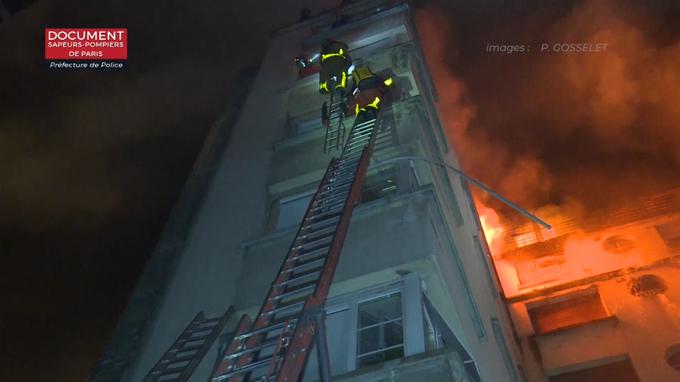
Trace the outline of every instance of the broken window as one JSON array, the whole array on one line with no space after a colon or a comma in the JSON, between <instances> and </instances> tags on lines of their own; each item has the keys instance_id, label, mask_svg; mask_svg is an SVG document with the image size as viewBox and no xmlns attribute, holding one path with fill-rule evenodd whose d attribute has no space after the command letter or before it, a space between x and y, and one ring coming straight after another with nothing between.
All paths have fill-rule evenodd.
<instances>
[{"instance_id":1,"label":"broken window","mask_svg":"<svg viewBox=\"0 0 680 382\"><path fill-rule=\"evenodd\" d=\"M570 327L602 319L609 316L602 302L597 288L590 288L578 292L551 298L533 303L527 304L528 313L536 334L543 334Z\"/></svg>"}]
</instances>

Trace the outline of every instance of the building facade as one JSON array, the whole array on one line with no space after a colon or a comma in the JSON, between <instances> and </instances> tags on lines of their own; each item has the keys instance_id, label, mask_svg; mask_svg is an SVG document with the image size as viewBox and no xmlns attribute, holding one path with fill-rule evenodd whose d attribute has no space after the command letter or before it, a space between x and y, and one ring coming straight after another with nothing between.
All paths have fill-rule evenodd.
<instances>
[{"instance_id":1,"label":"building facade","mask_svg":"<svg viewBox=\"0 0 680 382\"><path fill-rule=\"evenodd\" d=\"M553 231L546 231L531 225L517 226L508 233L505 244L495 261L524 355L526 373L529 381L572 382L617 381L626 382L649 381L680 381L680 190L676 189L631 203L623 209L601 216L587 216L577 221L555 208L546 208L538 213L555 224Z\"/></svg>"},{"instance_id":2,"label":"building facade","mask_svg":"<svg viewBox=\"0 0 680 382\"><path fill-rule=\"evenodd\" d=\"M398 99L382 111L383 120L364 185L361 204L356 207L326 306L329 349L333 375L340 381L523 381L520 352L469 189L462 179L442 167L398 157L422 157L457 164L456 156L446 139L435 109L436 96L419 47L408 4L391 1L358 1L344 6L336 13L325 13L281 30L274 35L237 120L229 133L224 120L215 125L179 202L100 363L91 376L91 381L141 381L199 310L216 317L232 305L239 312L225 330L232 331L241 313L256 314L286 253L308 203L331 157L322 152L324 136L320 108L325 99L318 93L318 74L301 75L292 60L299 53L315 54L325 37L347 42L355 65L367 64L376 72L389 70L394 77ZM191 380L207 381L229 334L216 343L195 372ZM318 380L314 357L310 358L304 380Z\"/></svg>"}]
</instances>

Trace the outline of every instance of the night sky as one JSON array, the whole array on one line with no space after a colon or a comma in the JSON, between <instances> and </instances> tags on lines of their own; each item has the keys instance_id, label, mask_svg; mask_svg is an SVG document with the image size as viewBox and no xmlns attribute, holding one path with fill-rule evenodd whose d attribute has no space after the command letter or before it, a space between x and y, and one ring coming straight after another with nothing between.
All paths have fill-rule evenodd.
<instances>
[{"instance_id":1,"label":"night sky","mask_svg":"<svg viewBox=\"0 0 680 382\"><path fill-rule=\"evenodd\" d=\"M296 21L301 5L320 11L317 1L164 1L154 5L132 0L74 1L37 1L0 26L0 254L3 260L0 270L0 381L82 381L95 364L158 237L209 128L227 106L237 102L239 78L253 72L264 52L271 29ZM428 58L434 70L443 104L456 115L443 115L449 131L469 170L511 197L531 206L575 200L584 205L593 205L586 190L572 185L589 178L595 185L613 171L632 185L639 174L653 174L661 187L677 181L680 158L679 142L680 58L678 2L657 0L655 7L614 6L605 1L492 2L472 9L454 1L419 1L418 6L435 2L416 17L435 20L425 43L441 55ZM48 70L43 63L44 27L128 27L129 28L129 67L123 72L65 72ZM621 78L597 77L610 71L610 63L594 59L576 62L577 82L559 74L575 67L565 58L532 55L491 57L480 52L488 41L522 42L536 39L593 38L601 24L619 34L599 36L611 40L622 34L621 47L635 42L640 49L611 52L626 64ZM602 80L605 86L633 83L636 96L598 106L635 111L624 120L613 120L592 112ZM579 161L575 165L564 142L579 142ZM500 176L509 170L527 175L519 184ZM653 89L665 79L664 94ZM569 97L577 90L584 99ZM592 8L593 3L610 5Z\"/></svg>"},{"instance_id":2,"label":"night sky","mask_svg":"<svg viewBox=\"0 0 680 382\"><path fill-rule=\"evenodd\" d=\"M238 76L251 75L265 49L269 34L274 28L294 22L298 18L302 1L162 1L153 5L140 1L39 1L15 14L11 21L0 25L0 251L3 261L0 270L0 381L82 381L94 366L161 231L208 130L227 105L236 103ZM56 72L44 68L44 27L93 27L127 27L129 31L129 68L123 72Z\"/></svg>"}]
</instances>

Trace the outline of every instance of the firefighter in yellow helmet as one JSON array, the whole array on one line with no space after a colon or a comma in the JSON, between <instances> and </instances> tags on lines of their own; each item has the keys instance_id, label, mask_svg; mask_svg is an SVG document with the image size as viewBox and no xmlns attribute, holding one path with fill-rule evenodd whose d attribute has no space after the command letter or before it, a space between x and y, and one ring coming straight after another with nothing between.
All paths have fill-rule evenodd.
<instances>
[{"instance_id":1,"label":"firefighter in yellow helmet","mask_svg":"<svg viewBox=\"0 0 680 382\"><path fill-rule=\"evenodd\" d=\"M385 96L387 92L393 85L393 77L383 77L376 74L367 66L363 66L355 69L352 73L353 87L353 106L349 109L353 109L359 123L376 117L378 110L385 104Z\"/></svg>"},{"instance_id":2,"label":"firefighter in yellow helmet","mask_svg":"<svg viewBox=\"0 0 680 382\"><path fill-rule=\"evenodd\" d=\"M320 57L320 63L321 67L319 81L319 91L323 94L327 94L333 91L345 91L348 80L348 71L351 65L351 58L348 53L348 45L342 42L328 39L323 39Z\"/></svg>"}]
</instances>

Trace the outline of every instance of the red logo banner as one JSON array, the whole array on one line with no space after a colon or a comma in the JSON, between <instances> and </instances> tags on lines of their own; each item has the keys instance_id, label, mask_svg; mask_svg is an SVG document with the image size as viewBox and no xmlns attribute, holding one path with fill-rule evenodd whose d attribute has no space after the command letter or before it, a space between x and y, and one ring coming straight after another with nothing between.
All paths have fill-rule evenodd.
<instances>
[{"instance_id":1,"label":"red logo banner","mask_svg":"<svg viewBox=\"0 0 680 382\"><path fill-rule=\"evenodd\" d=\"M45 59L50 60L97 60L101 59L116 60L126 60L128 47L127 42L127 28L45 28Z\"/></svg>"}]
</instances>

